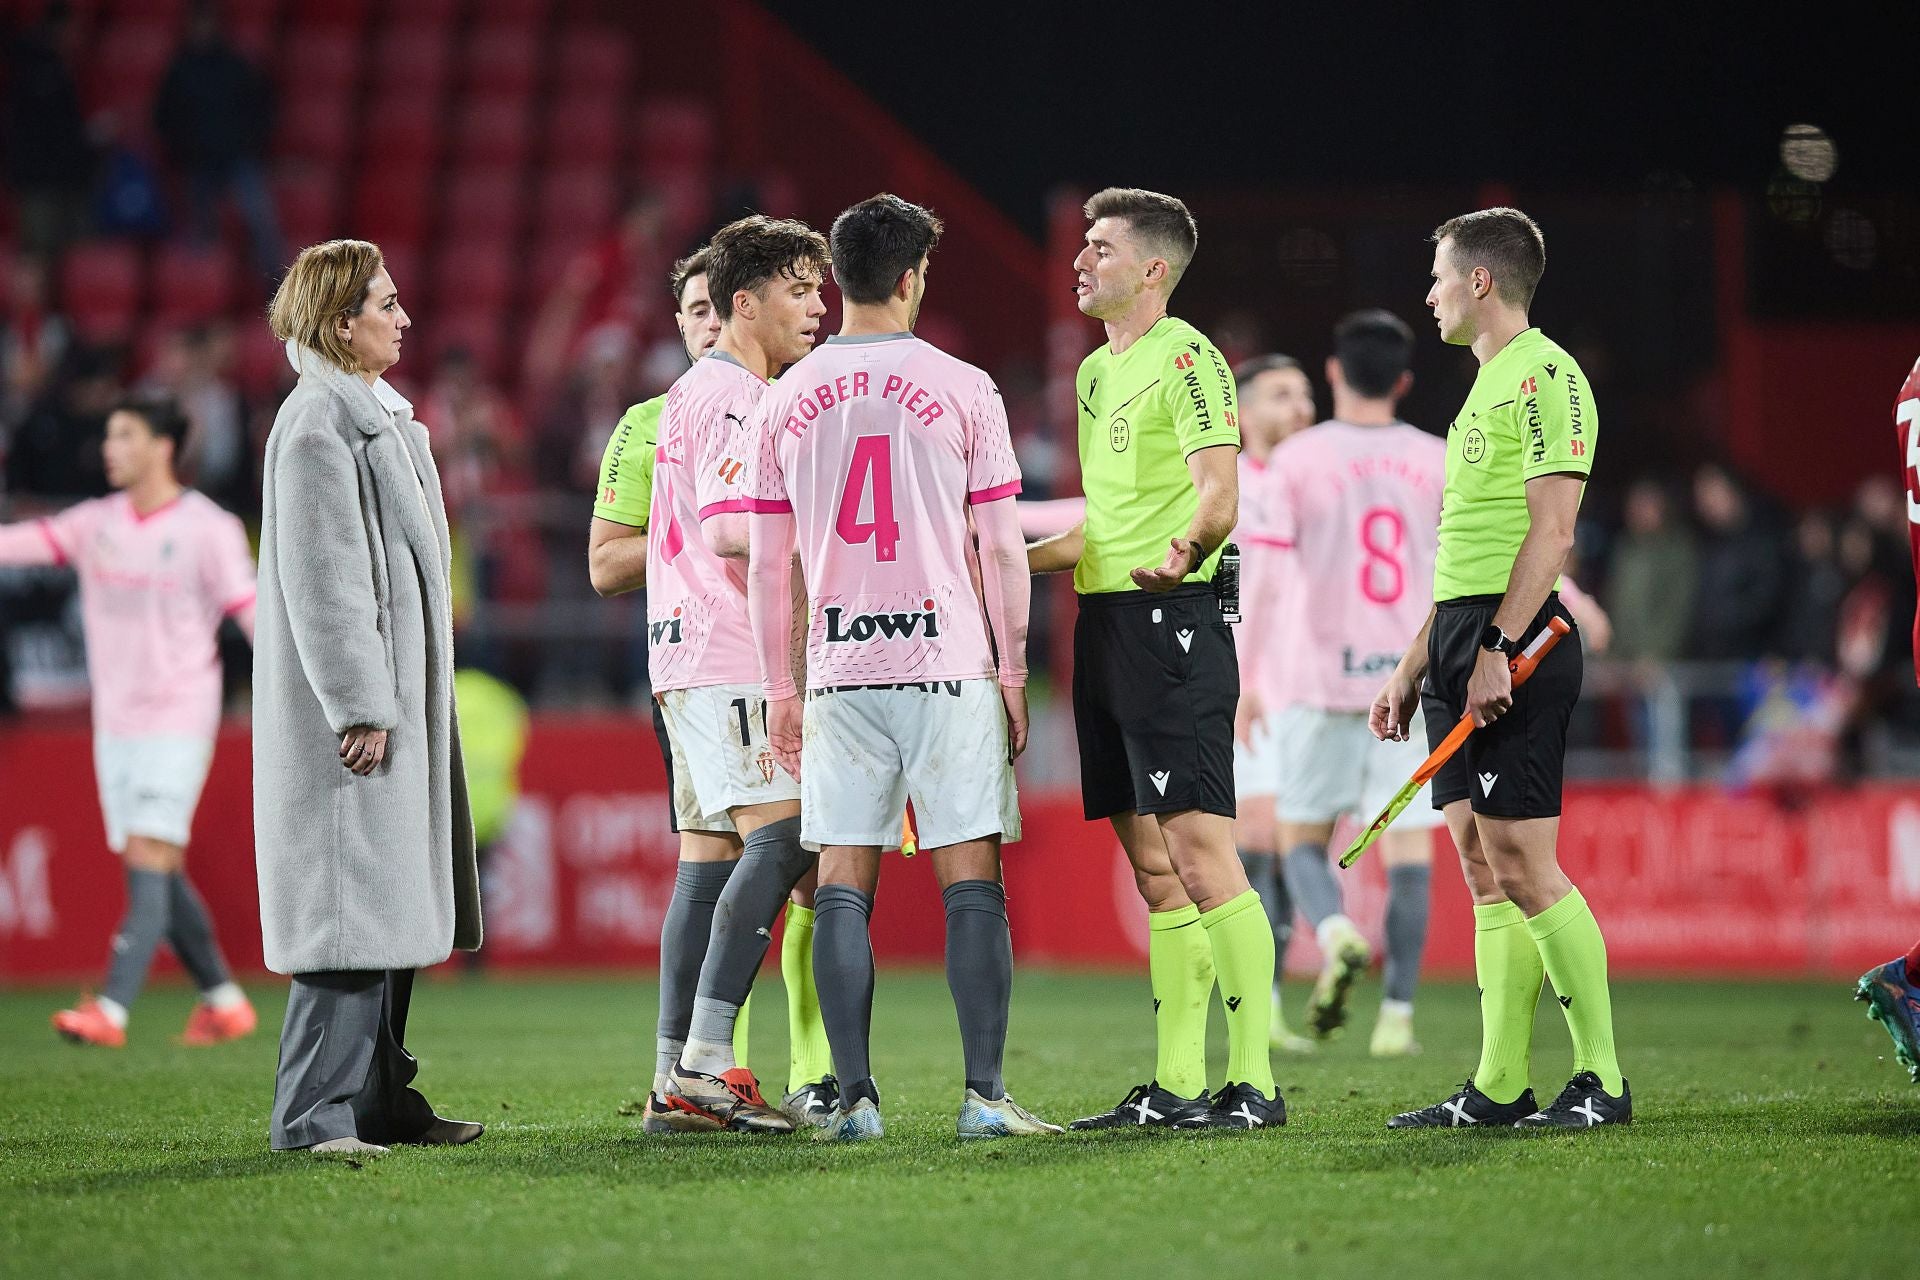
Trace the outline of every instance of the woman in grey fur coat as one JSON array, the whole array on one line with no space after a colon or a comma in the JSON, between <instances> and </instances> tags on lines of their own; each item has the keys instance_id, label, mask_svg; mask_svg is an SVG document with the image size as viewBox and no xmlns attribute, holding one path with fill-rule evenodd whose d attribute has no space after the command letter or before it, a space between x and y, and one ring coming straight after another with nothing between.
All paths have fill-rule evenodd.
<instances>
[{"instance_id":1,"label":"woman in grey fur coat","mask_svg":"<svg viewBox=\"0 0 1920 1280\"><path fill-rule=\"evenodd\" d=\"M293 980L281 1042L270 1138L273 1149L382 1154L393 1143L448 1144L470 1142L483 1126L439 1118L410 1084L419 1068L403 1044L414 970L480 944L480 910L473 837L454 705L448 533L440 487L426 434L407 402L379 376L398 360L408 319L376 245L338 239L304 249L278 288L269 317L300 377L277 416L266 447L253 693L255 831L265 963Z\"/></svg>"}]
</instances>

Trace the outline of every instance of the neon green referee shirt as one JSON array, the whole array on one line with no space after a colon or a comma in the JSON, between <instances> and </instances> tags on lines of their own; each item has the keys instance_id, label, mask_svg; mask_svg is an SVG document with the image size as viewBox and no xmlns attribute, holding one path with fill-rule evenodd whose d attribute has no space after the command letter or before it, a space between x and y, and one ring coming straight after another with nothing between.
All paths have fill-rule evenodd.
<instances>
[{"instance_id":1,"label":"neon green referee shirt","mask_svg":"<svg viewBox=\"0 0 1920 1280\"><path fill-rule=\"evenodd\" d=\"M1202 448L1240 445L1235 382L1221 354L1200 332L1184 320L1165 315L1121 355L1105 344L1084 359L1076 379L1079 452L1086 503L1085 545L1074 575L1075 591L1084 594L1139 590L1129 577L1132 569L1164 563L1171 538L1185 537L1200 502L1186 459ZM1211 581L1220 555L1218 548L1187 580Z\"/></svg>"},{"instance_id":2,"label":"neon green referee shirt","mask_svg":"<svg viewBox=\"0 0 1920 1280\"><path fill-rule=\"evenodd\" d=\"M595 517L645 530L648 524L659 423L666 396L662 395L629 408L614 429L604 451L593 513Z\"/></svg>"},{"instance_id":3,"label":"neon green referee shirt","mask_svg":"<svg viewBox=\"0 0 1920 1280\"><path fill-rule=\"evenodd\" d=\"M1520 332L1480 370L1470 394L1448 431L1443 500L1434 588L1436 602L1469 596L1505 594L1519 548L1531 524L1526 502L1526 481L1556 473L1590 474L1598 423L1591 389L1579 364L1535 327Z\"/></svg>"}]
</instances>

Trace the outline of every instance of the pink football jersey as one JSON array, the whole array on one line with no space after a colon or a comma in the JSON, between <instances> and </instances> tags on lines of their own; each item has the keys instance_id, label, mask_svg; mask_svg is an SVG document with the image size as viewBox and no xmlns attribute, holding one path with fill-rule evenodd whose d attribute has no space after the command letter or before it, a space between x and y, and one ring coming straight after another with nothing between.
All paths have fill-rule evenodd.
<instances>
[{"instance_id":1,"label":"pink football jersey","mask_svg":"<svg viewBox=\"0 0 1920 1280\"><path fill-rule=\"evenodd\" d=\"M212 738L218 728L222 681L215 634L222 618L254 603L254 565L242 522L206 497L190 489L166 506L141 516L123 493L80 503L51 518L0 530L0 563L67 564L78 574L95 730L111 736L180 736Z\"/></svg>"},{"instance_id":2,"label":"pink football jersey","mask_svg":"<svg viewBox=\"0 0 1920 1280\"><path fill-rule=\"evenodd\" d=\"M1302 704L1338 711L1365 710L1429 613L1444 478L1445 442L1406 423L1368 428L1331 420L1289 438L1269 455L1258 506L1261 541L1289 558L1291 601L1277 616L1273 683L1262 687L1275 705Z\"/></svg>"},{"instance_id":3,"label":"pink football jersey","mask_svg":"<svg viewBox=\"0 0 1920 1280\"><path fill-rule=\"evenodd\" d=\"M741 493L749 510L793 511L810 604L808 678L810 688L992 677L996 673L983 607L969 567L968 506L1018 494L1021 479L1000 394L988 375L909 334L832 338L790 369L766 397L743 431L741 453L750 459Z\"/></svg>"},{"instance_id":4,"label":"pink football jersey","mask_svg":"<svg viewBox=\"0 0 1920 1280\"><path fill-rule=\"evenodd\" d=\"M724 684L758 684L760 678L748 620L744 566L713 554L701 536L701 515L739 509L741 461L728 453L734 434L766 392L767 384L724 352L714 351L697 362L671 386L662 411L649 517L648 574L649 671L652 688L656 692Z\"/></svg>"},{"instance_id":5,"label":"pink football jersey","mask_svg":"<svg viewBox=\"0 0 1920 1280\"><path fill-rule=\"evenodd\" d=\"M1266 651L1272 648L1276 601L1268 585L1278 552L1257 535L1266 525L1260 514L1265 463L1244 450L1238 456L1239 486L1239 520L1231 539L1239 547L1241 558L1241 621L1235 629L1242 690L1266 700L1262 679L1267 673Z\"/></svg>"}]
</instances>

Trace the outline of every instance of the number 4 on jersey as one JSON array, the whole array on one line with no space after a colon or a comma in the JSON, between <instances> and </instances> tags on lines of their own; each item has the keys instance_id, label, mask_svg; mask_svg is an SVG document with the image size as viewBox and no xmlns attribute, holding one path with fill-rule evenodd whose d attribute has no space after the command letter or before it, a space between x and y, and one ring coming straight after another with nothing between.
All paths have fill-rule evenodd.
<instances>
[{"instance_id":1,"label":"number 4 on jersey","mask_svg":"<svg viewBox=\"0 0 1920 1280\"><path fill-rule=\"evenodd\" d=\"M856 545L872 540L877 562L893 562L896 558L900 532L895 516L891 462L891 437L886 435L859 436L855 442L850 469L836 517L836 532L845 543ZM861 520L861 511L869 488L871 492L871 519Z\"/></svg>"}]
</instances>

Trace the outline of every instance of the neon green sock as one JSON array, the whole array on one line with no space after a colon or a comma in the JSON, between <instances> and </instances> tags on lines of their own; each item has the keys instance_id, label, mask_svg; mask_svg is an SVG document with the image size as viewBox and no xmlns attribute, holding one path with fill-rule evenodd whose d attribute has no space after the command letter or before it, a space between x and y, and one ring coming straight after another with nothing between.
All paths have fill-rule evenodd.
<instances>
[{"instance_id":1,"label":"neon green sock","mask_svg":"<svg viewBox=\"0 0 1920 1280\"><path fill-rule=\"evenodd\" d=\"M749 1039L749 1020L752 996L750 992L746 1000L742 1004L735 1019L733 1040L735 1062L738 1067L750 1069L748 1057Z\"/></svg>"},{"instance_id":2,"label":"neon green sock","mask_svg":"<svg viewBox=\"0 0 1920 1280\"><path fill-rule=\"evenodd\" d=\"M1269 1038L1272 1010L1270 995L1275 975L1275 948L1272 930L1256 890L1249 890L1199 917L1210 942L1230 1039L1226 1080L1251 1084L1272 1098L1276 1087L1271 1070Z\"/></svg>"},{"instance_id":3,"label":"neon green sock","mask_svg":"<svg viewBox=\"0 0 1920 1280\"><path fill-rule=\"evenodd\" d=\"M1614 1042L1605 943L1598 924L1582 894L1575 888L1550 908L1527 920L1527 927L1560 1001L1573 1039L1574 1072L1593 1071L1609 1094L1618 1097L1623 1085Z\"/></svg>"},{"instance_id":4,"label":"neon green sock","mask_svg":"<svg viewBox=\"0 0 1920 1280\"><path fill-rule=\"evenodd\" d=\"M1519 908L1509 901L1475 906L1475 956L1482 1015L1482 1053L1472 1078L1477 1088L1494 1102L1514 1103L1529 1086L1531 1038L1543 974L1542 959Z\"/></svg>"},{"instance_id":5,"label":"neon green sock","mask_svg":"<svg viewBox=\"0 0 1920 1280\"><path fill-rule=\"evenodd\" d=\"M1208 1004L1215 980L1214 955L1197 907L1191 904L1176 910L1149 914L1149 955L1150 981L1154 999L1157 1049L1155 1078L1162 1087L1182 1097L1198 1097L1206 1092L1205 1044Z\"/></svg>"},{"instance_id":6,"label":"neon green sock","mask_svg":"<svg viewBox=\"0 0 1920 1280\"><path fill-rule=\"evenodd\" d=\"M790 1064L787 1091L792 1092L816 1082L833 1073L831 1052L820 1010L812 963L815 911L790 901L786 909L780 967L786 990L789 1025Z\"/></svg>"}]
</instances>

